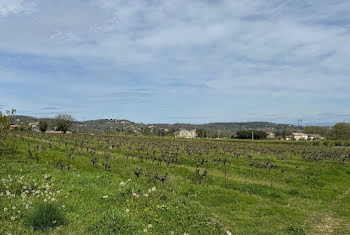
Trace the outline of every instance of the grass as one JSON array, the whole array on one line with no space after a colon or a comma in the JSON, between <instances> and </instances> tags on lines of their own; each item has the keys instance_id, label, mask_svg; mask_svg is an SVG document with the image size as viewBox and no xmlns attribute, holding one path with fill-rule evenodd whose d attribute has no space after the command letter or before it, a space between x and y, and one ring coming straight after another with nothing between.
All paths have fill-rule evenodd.
<instances>
[{"instance_id":1,"label":"grass","mask_svg":"<svg viewBox=\"0 0 350 235\"><path fill-rule=\"evenodd\" d=\"M34 231L35 230L48 231L49 229L53 229L58 226L62 225L65 223L65 219L63 213L60 209L59 207L54 204L45 202L39 202L34 205L34 206L31 211L29 211L25 219L26 225L32 227Z\"/></svg>"},{"instance_id":2,"label":"grass","mask_svg":"<svg viewBox=\"0 0 350 235\"><path fill-rule=\"evenodd\" d=\"M126 234L124 235L131 234L141 234L142 228L142 226L140 222L135 221L129 216L124 212L122 212L114 210L108 210L102 214L102 218L91 228L90 232L94 234Z\"/></svg>"},{"instance_id":3,"label":"grass","mask_svg":"<svg viewBox=\"0 0 350 235\"><path fill-rule=\"evenodd\" d=\"M39 135L14 135L6 141L10 143L16 142L18 149L12 153L3 154L0 159L0 173L2 180L0 184L0 233L23 234L29 233L76 234L226 234L315 234L325 233L350 234L350 213L348 205L349 201L350 176L348 162L340 164L338 158L350 152L348 147L337 147L317 146L307 142L300 144L291 144L287 142L194 140L179 140L163 138L117 137L73 135L69 136ZM153 161L148 157L173 156L176 151L181 164L171 163L168 167L165 162ZM149 180L145 175L153 175L157 172L161 177L168 173L168 177L163 185L156 179ZM196 168L209 171L200 184ZM39 155L39 163L33 158L28 158L28 143L31 150ZM92 148L99 162L94 167L90 161ZM277 166L271 169L259 166L269 161ZM136 168L142 168L142 173L139 179L133 174ZM212 161L220 158L229 160L226 165ZM60 161L66 166L63 171L54 164ZM105 161L112 165L108 171L102 166ZM326 156L322 161L311 159L315 156L321 157ZM200 164L200 159L207 159L208 163ZM74 159L68 157L68 152L73 152ZM103 156L106 152L110 154L109 160ZM66 170L68 162L71 167L70 171Z\"/></svg>"}]
</instances>

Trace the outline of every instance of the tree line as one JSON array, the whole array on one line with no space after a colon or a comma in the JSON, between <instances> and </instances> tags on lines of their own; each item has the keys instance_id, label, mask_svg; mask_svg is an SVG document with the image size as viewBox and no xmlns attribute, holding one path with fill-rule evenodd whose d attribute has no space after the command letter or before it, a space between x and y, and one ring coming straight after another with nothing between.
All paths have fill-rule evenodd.
<instances>
[{"instance_id":1,"label":"tree line","mask_svg":"<svg viewBox=\"0 0 350 235\"><path fill-rule=\"evenodd\" d=\"M240 130L236 132L232 130L209 130L200 128L196 130L197 138L217 138L228 137L242 139L266 139L268 135L265 131L259 130ZM306 126L304 130L305 134L318 134L326 138L341 139L350 139L350 123L341 122L336 124L332 127L310 126ZM75 120L70 114L58 114L52 124L45 120L40 120L38 127L41 132L46 132L50 126L49 124L54 125L53 129L65 133L70 130L70 128ZM0 112L0 140L4 140L9 132L11 124L9 118L17 113L13 108L11 111L7 110L5 115L5 113ZM142 127L140 134L143 135L169 136L173 136L176 131L174 128L167 130L160 128L155 128L152 130L147 127ZM278 138L288 136L292 134L292 130L283 129L275 131L275 136ZM136 134L131 130L122 130L123 133Z\"/></svg>"}]
</instances>

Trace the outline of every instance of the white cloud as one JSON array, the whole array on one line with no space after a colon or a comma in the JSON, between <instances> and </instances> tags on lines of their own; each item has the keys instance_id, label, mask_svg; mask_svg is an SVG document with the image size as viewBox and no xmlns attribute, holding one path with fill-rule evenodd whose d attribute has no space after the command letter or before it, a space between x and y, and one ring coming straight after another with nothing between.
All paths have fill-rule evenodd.
<instances>
[{"instance_id":1,"label":"white cloud","mask_svg":"<svg viewBox=\"0 0 350 235\"><path fill-rule=\"evenodd\" d=\"M1 0L0 3L0 17L6 17L13 14L14 15L16 14L27 13L25 14L33 12L35 8L35 4L29 0Z\"/></svg>"},{"instance_id":2,"label":"white cloud","mask_svg":"<svg viewBox=\"0 0 350 235\"><path fill-rule=\"evenodd\" d=\"M30 15L21 13L33 12L33 4L28 0L1 0L0 5L0 17L0 29L0 53L36 55L55 64L56 58L75 63L99 80L119 81L126 89L132 79L141 84L149 84L156 86L169 87L169 92L177 89L168 84L175 83L184 84L181 89L188 89L188 94L202 86L233 98L237 92L263 97L270 94L275 97L290 97L311 96L311 92L316 92L319 97L328 98L341 88L350 88L348 77L350 70L348 65L350 32L350 17L345 13L350 11L350 2L338 0L303 1L265 0L244 0L240 1L224 0L215 1L183 0L149 0L131 1L123 0L59 1L37 0L35 14ZM93 84L92 88L99 91L109 87ZM337 92L338 96L349 100L347 92ZM77 79L88 80L83 75Z\"/></svg>"}]
</instances>

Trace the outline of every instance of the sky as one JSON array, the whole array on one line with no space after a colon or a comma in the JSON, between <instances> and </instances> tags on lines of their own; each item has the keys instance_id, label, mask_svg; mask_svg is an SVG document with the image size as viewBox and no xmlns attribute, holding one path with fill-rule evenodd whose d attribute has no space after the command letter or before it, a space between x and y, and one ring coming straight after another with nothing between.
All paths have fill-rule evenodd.
<instances>
[{"instance_id":1,"label":"sky","mask_svg":"<svg viewBox=\"0 0 350 235\"><path fill-rule=\"evenodd\" d=\"M302 125L330 125L336 122L350 122L350 0L340 0L160 0L0 0L0 110L16 108L18 114L39 117L53 117L60 113L68 113L79 120L107 118L122 119L146 123L198 123L244 121L266 121L295 124L302 118Z\"/></svg>"}]
</instances>

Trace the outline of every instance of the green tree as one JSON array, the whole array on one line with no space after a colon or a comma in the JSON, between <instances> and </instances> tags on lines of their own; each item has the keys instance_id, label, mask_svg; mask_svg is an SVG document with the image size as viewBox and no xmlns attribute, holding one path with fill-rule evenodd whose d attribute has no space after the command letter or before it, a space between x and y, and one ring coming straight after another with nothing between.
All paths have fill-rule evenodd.
<instances>
[{"instance_id":1,"label":"green tree","mask_svg":"<svg viewBox=\"0 0 350 235\"><path fill-rule=\"evenodd\" d=\"M334 137L340 139L350 139L350 123L346 123L342 122L344 123L338 123L333 126L332 131Z\"/></svg>"},{"instance_id":2,"label":"green tree","mask_svg":"<svg viewBox=\"0 0 350 235\"><path fill-rule=\"evenodd\" d=\"M60 114L55 117L56 124L56 130L59 131L63 131L61 132L66 133L68 131L74 120L74 119L71 115L67 114Z\"/></svg>"},{"instance_id":3,"label":"green tree","mask_svg":"<svg viewBox=\"0 0 350 235\"><path fill-rule=\"evenodd\" d=\"M258 139L266 139L267 135L268 134L264 131L258 130L239 130L241 131L237 131L236 134L238 139Z\"/></svg>"},{"instance_id":4,"label":"green tree","mask_svg":"<svg viewBox=\"0 0 350 235\"><path fill-rule=\"evenodd\" d=\"M275 131L275 136L277 137L281 137L285 138L284 137L292 135L292 133L293 131L289 129L283 129L281 130L282 129Z\"/></svg>"},{"instance_id":5,"label":"green tree","mask_svg":"<svg viewBox=\"0 0 350 235\"><path fill-rule=\"evenodd\" d=\"M206 138L207 137L207 133L206 130L201 128L202 129L196 129L196 134L198 138Z\"/></svg>"},{"instance_id":6,"label":"green tree","mask_svg":"<svg viewBox=\"0 0 350 235\"><path fill-rule=\"evenodd\" d=\"M252 132L247 130L240 130L236 132L236 135L238 139L251 139L252 137Z\"/></svg>"},{"instance_id":7,"label":"green tree","mask_svg":"<svg viewBox=\"0 0 350 235\"><path fill-rule=\"evenodd\" d=\"M7 137L10 127L10 123L7 117L0 112L0 141L2 141Z\"/></svg>"},{"instance_id":8,"label":"green tree","mask_svg":"<svg viewBox=\"0 0 350 235\"><path fill-rule=\"evenodd\" d=\"M306 126L305 129L305 133L310 134L318 134L322 136L328 137L330 133L330 129L329 127L315 126Z\"/></svg>"},{"instance_id":9,"label":"green tree","mask_svg":"<svg viewBox=\"0 0 350 235\"><path fill-rule=\"evenodd\" d=\"M46 132L46 131L48 127L48 123L46 121L42 120L39 122L39 128L41 132Z\"/></svg>"},{"instance_id":10,"label":"green tree","mask_svg":"<svg viewBox=\"0 0 350 235\"><path fill-rule=\"evenodd\" d=\"M165 136L166 134L165 130L162 128L157 128L155 133L156 133L157 136Z\"/></svg>"},{"instance_id":11,"label":"green tree","mask_svg":"<svg viewBox=\"0 0 350 235\"><path fill-rule=\"evenodd\" d=\"M146 136L150 136L151 134L151 129L146 126L142 126L144 127L141 127L141 131L142 135Z\"/></svg>"}]
</instances>

